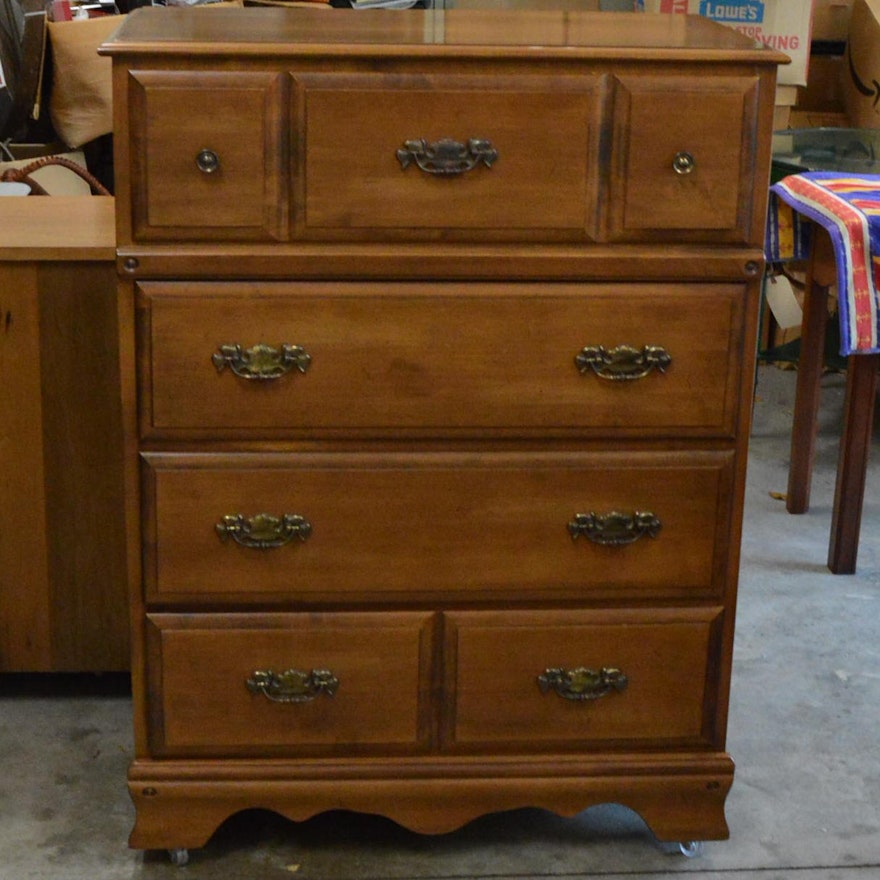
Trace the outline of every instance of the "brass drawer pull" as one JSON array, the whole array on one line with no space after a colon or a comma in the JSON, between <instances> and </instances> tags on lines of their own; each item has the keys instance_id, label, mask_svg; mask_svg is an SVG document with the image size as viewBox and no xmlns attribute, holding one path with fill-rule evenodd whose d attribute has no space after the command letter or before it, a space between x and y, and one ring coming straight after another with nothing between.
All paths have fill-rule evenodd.
<instances>
[{"instance_id":1,"label":"brass drawer pull","mask_svg":"<svg viewBox=\"0 0 880 880\"><path fill-rule=\"evenodd\" d=\"M628 682L627 676L619 669L614 667L604 667L599 670L582 667L571 669L555 667L549 668L537 676L537 682L541 692L545 694L552 690L561 697L575 701L587 701L599 699L613 691L622 692L626 689Z\"/></svg>"},{"instance_id":2,"label":"brass drawer pull","mask_svg":"<svg viewBox=\"0 0 880 880\"><path fill-rule=\"evenodd\" d=\"M312 701L322 694L333 698L339 686L339 679L328 669L313 669L309 672L293 669L289 669L277 674L270 670L255 670L246 681L246 686L249 692L255 695L263 694L270 701L280 703L300 703Z\"/></svg>"},{"instance_id":3,"label":"brass drawer pull","mask_svg":"<svg viewBox=\"0 0 880 880\"><path fill-rule=\"evenodd\" d=\"M672 166L674 171L680 175L687 175L692 173L696 167L696 161L693 155L686 151L679 151L674 155Z\"/></svg>"},{"instance_id":4,"label":"brass drawer pull","mask_svg":"<svg viewBox=\"0 0 880 880\"><path fill-rule=\"evenodd\" d=\"M220 162L218 154L212 150L208 149L201 149L196 157L196 164L199 170L206 174L212 174L218 171L220 167Z\"/></svg>"},{"instance_id":5,"label":"brass drawer pull","mask_svg":"<svg viewBox=\"0 0 880 880\"><path fill-rule=\"evenodd\" d=\"M241 514L228 514L214 527L222 541L231 537L239 546L261 550L282 547L295 538L305 541L311 533L312 529L311 523L302 516L295 514L283 514L280 518L265 514L259 514L252 517L246 517Z\"/></svg>"},{"instance_id":6,"label":"brass drawer pull","mask_svg":"<svg viewBox=\"0 0 880 880\"><path fill-rule=\"evenodd\" d=\"M249 380L266 381L276 379L295 369L304 374L310 366L311 357L300 345L283 344L276 348L262 343L247 349L238 344L222 344L212 356L212 361L218 372L222 372L228 366L237 377Z\"/></svg>"},{"instance_id":7,"label":"brass drawer pull","mask_svg":"<svg viewBox=\"0 0 880 880\"><path fill-rule=\"evenodd\" d=\"M663 374L672 362L671 356L663 347L655 345L645 345L640 349L627 345L620 345L609 350L600 345L584 347L575 357L575 362L579 371L584 374L591 370L599 377L614 381L630 381L643 378L655 370Z\"/></svg>"},{"instance_id":8,"label":"brass drawer pull","mask_svg":"<svg viewBox=\"0 0 880 880\"><path fill-rule=\"evenodd\" d=\"M396 156L404 170L414 162L423 172L439 175L457 175L471 170L481 163L490 168L498 158L498 153L489 140L473 138L464 143L448 138L444 138L430 144L424 139L406 140L402 149L397 150Z\"/></svg>"},{"instance_id":9,"label":"brass drawer pull","mask_svg":"<svg viewBox=\"0 0 880 880\"><path fill-rule=\"evenodd\" d=\"M662 526L660 520L651 512L636 512L629 514L613 511L602 516L593 512L586 514L576 514L568 524L568 530L573 540L583 536L592 542L605 546L618 546L631 544L645 536L656 538Z\"/></svg>"}]
</instances>

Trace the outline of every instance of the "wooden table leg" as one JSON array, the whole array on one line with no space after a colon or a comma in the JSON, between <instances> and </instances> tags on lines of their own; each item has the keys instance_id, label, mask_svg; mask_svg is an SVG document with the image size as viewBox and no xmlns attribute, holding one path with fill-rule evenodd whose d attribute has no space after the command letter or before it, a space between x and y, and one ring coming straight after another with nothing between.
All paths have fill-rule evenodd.
<instances>
[{"instance_id":1,"label":"wooden table leg","mask_svg":"<svg viewBox=\"0 0 880 880\"><path fill-rule=\"evenodd\" d=\"M848 358L847 381L844 408L844 422L839 457L828 559L828 567L835 574L850 574L855 572L865 486L866 471L870 450L880 354L867 355L853 355Z\"/></svg>"},{"instance_id":2,"label":"wooden table leg","mask_svg":"<svg viewBox=\"0 0 880 880\"><path fill-rule=\"evenodd\" d=\"M828 285L833 283L835 270L834 256L829 235L820 227L814 225L812 246L806 276L804 309L792 431L789 477L786 504L788 512L794 514L805 513L809 507L812 469L814 456L820 393L820 384L824 363L824 354L828 309Z\"/></svg>"}]
</instances>

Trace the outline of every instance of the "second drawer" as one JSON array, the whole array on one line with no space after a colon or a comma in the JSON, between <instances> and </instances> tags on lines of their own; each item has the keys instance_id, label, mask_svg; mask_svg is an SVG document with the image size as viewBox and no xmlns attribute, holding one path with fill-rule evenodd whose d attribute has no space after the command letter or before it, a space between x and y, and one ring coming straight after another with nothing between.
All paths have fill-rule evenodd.
<instances>
[{"instance_id":1,"label":"second drawer","mask_svg":"<svg viewBox=\"0 0 880 880\"><path fill-rule=\"evenodd\" d=\"M197 600L333 603L356 600L419 601L443 596L477 600L582 599L587 596L707 596L723 584L733 476L732 452L655 453L627 451L611 453L444 453L147 455L144 477L147 503L145 584L148 602L183 602Z\"/></svg>"}]
</instances>

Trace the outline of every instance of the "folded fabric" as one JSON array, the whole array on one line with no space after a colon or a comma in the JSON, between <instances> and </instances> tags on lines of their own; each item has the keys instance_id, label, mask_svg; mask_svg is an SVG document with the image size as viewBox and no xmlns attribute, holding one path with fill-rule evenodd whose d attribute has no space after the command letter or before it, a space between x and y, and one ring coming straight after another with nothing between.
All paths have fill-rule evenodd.
<instances>
[{"instance_id":1,"label":"folded fabric","mask_svg":"<svg viewBox=\"0 0 880 880\"><path fill-rule=\"evenodd\" d=\"M856 175L825 171L791 175L771 186L765 252L769 262L806 258L809 252L810 220L822 226L830 235L837 268L838 290L838 307L842 355L880 352L880 332L878 328L880 277L880 175Z\"/></svg>"}]
</instances>

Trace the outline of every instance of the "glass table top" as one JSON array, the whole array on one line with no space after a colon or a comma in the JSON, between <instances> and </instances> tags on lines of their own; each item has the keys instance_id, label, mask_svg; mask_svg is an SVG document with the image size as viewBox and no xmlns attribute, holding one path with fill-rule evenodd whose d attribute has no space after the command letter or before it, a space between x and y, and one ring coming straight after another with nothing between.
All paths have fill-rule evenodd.
<instances>
[{"instance_id":1,"label":"glass table top","mask_svg":"<svg viewBox=\"0 0 880 880\"><path fill-rule=\"evenodd\" d=\"M772 143L772 158L775 177L807 171L838 171L865 174L880 174L880 129L834 128L806 128L774 132Z\"/></svg>"}]
</instances>

